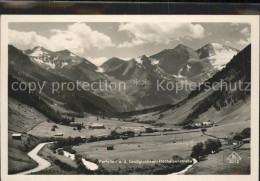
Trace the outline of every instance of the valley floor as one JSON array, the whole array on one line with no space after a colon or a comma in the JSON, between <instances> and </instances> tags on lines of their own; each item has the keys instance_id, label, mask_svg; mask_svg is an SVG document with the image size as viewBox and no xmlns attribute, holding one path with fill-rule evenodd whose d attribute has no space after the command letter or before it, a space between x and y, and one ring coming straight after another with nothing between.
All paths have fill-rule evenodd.
<instances>
[{"instance_id":1,"label":"valley floor","mask_svg":"<svg viewBox=\"0 0 260 181\"><path fill-rule=\"evenodd\" d=\"M124 163L124 160L170 160L173 155L177 155L183 158L189 157L192 148L196 143L205 141L211 137L204 135L200 132L193 132L180 134L176 134L176 139L175 134L171 135L151 136L145 136L130 138L127 140L119 140L103 141L91 143L82 144L74 148L77 152L88 157L100 160L101 161L111 160L114 161L122 161L122 163L107 163L101 164L110 171L115 171L119 169L124 169L128 167L138 168L146 165L144 164L128 163ZM207 133L219 137L227 137L233 132L241 132L245 128L250 126L248 121L244 121L238 123L228 124L210 128L207 129ZM108 144L114 145L114 150L108 151L105 149ZM223 142L224 145L228 143ZM216 161L220 161L217 158Z\"/></svg>"},{"instance_id":2,"label":"valley floor","mask_svg":"<svg viewBox=\"0 0 260 181\"><path fill-rule=\"evenodd\" d=\"M101 141L81 144L73 147L76 152L88 158L96 159L102 162L102 166L107 170L111 172L119 172L123 170L133 170L157 165L154 163L136 163L137 160L149 160L153 161L164 160L170 160L175 154L185 159L190 155L192 147L199 142L204 142L212 136L222 138L226 138L231 136L235 133L241 132L245 128L250 127L250 103L243 104L241 109L234 107L234 111L229 110L233 107L223 108L218 118L222 117L221 121L216 121L219 125L207 128L206 135L199 130L181 131L174 131L169 135L163 135L163 132L157 132L156 136L144 135L123 140L122 139ZM133 122L126 122L121 120L110 118L103 119L92 116L84 118L76 118L75 122L83 122L86 128L80 130L75 130L70 126L56 124L59 127L54 131L50 130L55 123L46 120L48 119L28 106L21 105L10 98L9 109L14 113L24 115L24 117L11 114L9 124L9 173L13 173L30 169L36 167L36 163L27 156L27 152L37 145L39 141L36 137L53 137L58 133L63 133L63 138L70 137L81 136L88 137L92 135L95 136L108 135L113 130L121 131L134 130L144 130L146 126L154 127L150 125ZM228 149L224 149L219 153L210 155L203 161L196 163L186 174L248 174L247 164L250 165L250 150L237 150L237 153L242 156L241 165L230 165L223 162L223 158L231 154L232 150ZM58 159L72 167L76 167L75 162L63 156L54 154L46 145L38 154L53 164L40 174L62 174L64 171L54 164L53 160ZM11 134L20 130L19 131L24 133L21 141L11 139ZM104 125L106 129L88 129L88 126L95 123ZM107 145L113 145L115 150L107 150ZM16 121L19 123L19 130L15 129ZM228 147L227 143L223 142L223 148ZM231 112L231 117L224 112ZM65 174L76 174L72 171ZM153 114L147 114L146 117L153 116ZM24 145L29 145L25 150ZM17 107L13 103L21 106ZM28 119L31 123L27 124ZM178 128L173 126L171 128Z\"/></svg>"}]
</instances>

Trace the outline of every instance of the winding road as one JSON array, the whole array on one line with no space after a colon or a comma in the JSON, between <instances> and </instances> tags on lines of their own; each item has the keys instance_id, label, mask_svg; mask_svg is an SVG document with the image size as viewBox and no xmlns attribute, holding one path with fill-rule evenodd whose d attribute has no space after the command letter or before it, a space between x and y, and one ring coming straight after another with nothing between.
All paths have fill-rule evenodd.
<instances>
[{"instance_id":1,"label":"winding road","mask_svg":"<svg viewBox=\"0 0 260 181\"><path fill-rule=\"evenodd\" d=\"M33 150L28 153L28 156L32 159L37 162L38 166L30 170L18 173L15 175L25 175L40 171L45 169L49 167L50 165L51 167L51 163L48 161L44 159L37 155L40 150L46 145L54 142L48 142L46 143L41 143L36 146Z\"/></svg>"},{"instance_id":2,"label":"winding road","mask_svg":"<svg viewBox=\"0 0 260 181\"><path fill-rule=\"evenodd\" d=\"M28 153L28 156L32 159L37 162L38 166L30 170L18 173L15 175L25 175L33 173L38 172L47 168L52 164L48 161L39 156L38 157L38 153L45 145L53 143L54 142L49 142L45 143L41 143L36 146L33 150ZM188 166L184 169L182 171L173 173L167 175L181 175L188 171L193 165L197 163L197 160L193 158L193 164L192 164ZM97 165L91 162L87 161L84 159L82 159L83 162L85 166L91 170L95 170L99 167Z\"/></svg>"},{"instance_id":3,"label":"winding road","mask_svg":"<svg viewBox=\"0 0 260 181\"><path fill-rule=\"evenodd\" d=\"M186 173L193 165L197 163L197 160L193 158L192 161L193 159L193 164L192 164L188 166L184 169L181 171L170 174L167 175L182 175Z\"/></svg>"}]
</instances>

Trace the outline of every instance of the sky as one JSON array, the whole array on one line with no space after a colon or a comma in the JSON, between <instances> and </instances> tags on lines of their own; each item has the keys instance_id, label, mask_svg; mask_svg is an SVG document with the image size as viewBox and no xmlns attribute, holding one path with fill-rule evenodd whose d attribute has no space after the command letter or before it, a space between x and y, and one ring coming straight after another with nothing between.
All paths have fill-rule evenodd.
<instances>
[{"instance_id":1,"label":"sky","mask_svg":"<svg viewBox=\"0 0 260 181\"><path fill-rule=\"evenodd\" d=\"M159 52L165 49L171 49L179 44L183 44L192 48L197 49L208 43L218 43L236 48L241 50L250 43L251 28L250 24L240 23L205 23L187 22L183 23L159 22L140 23L132 22L89 22L75 23L71 22L65 23L26 22L27 23L9 23L8 42L21 50L31 49L36 46L41 46L52 51L57 51L67 49L76 54L87 59L97 65L100 65L110 58L117 57L126 60L144 55L150 56Z\"/></svg>"}]
</instances>

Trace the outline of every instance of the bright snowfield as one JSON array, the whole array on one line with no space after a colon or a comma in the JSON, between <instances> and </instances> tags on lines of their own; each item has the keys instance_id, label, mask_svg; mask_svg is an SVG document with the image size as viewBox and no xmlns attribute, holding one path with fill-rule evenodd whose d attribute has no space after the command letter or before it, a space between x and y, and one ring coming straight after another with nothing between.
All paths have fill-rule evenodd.
<instances>
[{"instance_id":1,"label":"bright snowfield","mask_svg":"<svg viewBox=\"0 0 260 181\"><path fill-rule=\"evenodd\" d=\"M40 150L47 144L49 144L53 142L48 142L46 143L41 143L36 146L33 150L28 153L28 156L34 160L36 163L37 161L38 166L37 167L27 171L16 174L18 175L25 175L30 174L36 172L38 172L47 168L52 165L51 164L51 163L37 155Z\"/></svg>"},{"instance_id":2,"label":"bright snowfield","mask_svg":"<svg viewBox=\"0 0 260 181\"><path fill-rule=\"evenodd\" d=\"M159 60L158 60L151 58L150 59L152 63L152 65L156 65L159 64Z\"/></svg>"},{"instance_id":3,"label":"bright snowfield","mask_svg":"<svg viewBox=\"0 0 260 181\"><path fill-rule=\"evenodd\" d=\"M105 72L104 71L102 67L98 67L98 70L97 68L96 72L101 73Z\"/></svg>"},{"instance_id":4,"label":"bright snowfield","mask_svg":"<svg viewBox=\"0 0 260 181\"><path fill-rule=\"evenodd\" d=\"M141 59L141 56L137 58L136 57L135 61L140 64L142 64L143 63Z\"/></svg>"},{"instance_id":5,"label":"bright snowfield","mask_svg":"<svg viewBox=\"0 0 260 181\"><path fill-rule=\"evenodd\" d=\"M67 65L69 64L66 62L62 62L61 68Z\"/></svg>"},{"instance_id":6,"label":"bright snowfield","mask_svg":"<svg viewBox=\"0 0 260 181\"><path fill-rule=\"evenodd\" d=\"M41 47L39 47L31 54L29 55L35 57L42 56L43 54L47 54L47 53L42 51Z\"/></svg>"},{"instance_id":7,"label":"bright snowfield","mask_svg":"<svg viewBox=\"0 0 260 181\"><path fill-rule=\"evenodd\" d=\"M31 60L32 60L41 65L46 65L53 69L55 69L55 65L54 62L50 62L49 57L50 59L50 55L47 53L49 52L43 51L41 47L38 47L34 52L30 54ZM55 61L58 58L54 58Z\"/></svg>"},{"instance_id":8,"label":"bright snowfield","mask_svg":"<svg viewBox=\"0 0 260 181\"><path fill-rule=\"evenodd\" d=\"M232 50L232 49L225 48L223 45L215 43L212 43L213 49L214 47L215 55L210 56L208 59L210 59L211 63L216 69L221 70L237 53L237 52Z\"/></svg>"}]
</instances>

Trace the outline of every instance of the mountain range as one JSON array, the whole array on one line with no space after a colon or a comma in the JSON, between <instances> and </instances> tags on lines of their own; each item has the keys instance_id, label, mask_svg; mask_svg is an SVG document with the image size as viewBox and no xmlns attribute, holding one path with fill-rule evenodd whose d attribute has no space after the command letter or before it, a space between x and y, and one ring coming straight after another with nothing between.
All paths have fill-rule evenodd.
<instances>
[{"instance_id":1,"label":"mountain range","mask_svg":"<svg viewBox=\"0 0 260 181\"><path fill-rule=\"evenodd\" d=\"M105 91L93 90L89 91L88 93L101 99L106 102L115 110L119 112L130 111L158 106L176 102L186 97L190 91L181 91L177 93L171 90L161 91L157 91L157 82L163 81L165 86L168 82L187 84L192 82L201 83L211 77L217 72L224 68L227 63L240 51L236 49L228 46L212 43L204 46L196 50L187 46L180 44L172 49L166 49L156 54L149 56L143 55L137 58L133 58L127 61L115 57L108 59L102 66L97 66L85 58L79 56L67 50L63 50L55 52L49 50L43 47L38 46L24 51L19 50L12 46L9 46L11 56L17 56L14 54L21 54L22 59L26 59L27 65L25 67L28 71L20 70L19 73L23 72L27 76L36 78L34 74L41 72L43 77L37 78L43 80L47 74L50 80L54 77L58 77L68 81L91 82L101 81L116 82L124 81L127 86L125 90L109 90ZM17 62L9 61L9 65L13 65L9 68L21 66ZM12 50L16 49L16 52ZM31 62L29 66L29 61Z\"/></svg>"}]
</instances>

